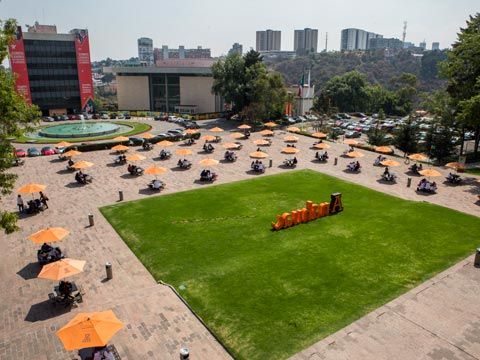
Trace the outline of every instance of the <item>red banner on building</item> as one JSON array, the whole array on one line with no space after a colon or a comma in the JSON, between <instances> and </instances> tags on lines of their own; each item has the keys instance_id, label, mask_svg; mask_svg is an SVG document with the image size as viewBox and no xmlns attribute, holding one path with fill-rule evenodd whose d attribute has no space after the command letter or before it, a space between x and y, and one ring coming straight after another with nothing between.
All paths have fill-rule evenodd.
<instances>
[{"instance_id":1,"label":"red banner on building","mask_svg":"<svg viewBox=\"0 0 480 360\"><path fill-rule=\"evenodd\" d=\"M11 70L15 76L15 87L17 92L23 96L30 105L31 103L31 96L28 73L22 32L21 27L18 26L15 39L9 46L9 54Z\"/></svg>"},{"instance_id":2,"label":"red banner on building","mask_svg":"<svg viewBox=\"0 0 480 360\"><path fill-rule=\"evenodd\" d=\"M82 111L90 112L93 111L93 103L94 93L90 58L89 43L88 33L87 30L77 30L75 34L75 42L78 77Z\"/></svg>"}]
</instances>

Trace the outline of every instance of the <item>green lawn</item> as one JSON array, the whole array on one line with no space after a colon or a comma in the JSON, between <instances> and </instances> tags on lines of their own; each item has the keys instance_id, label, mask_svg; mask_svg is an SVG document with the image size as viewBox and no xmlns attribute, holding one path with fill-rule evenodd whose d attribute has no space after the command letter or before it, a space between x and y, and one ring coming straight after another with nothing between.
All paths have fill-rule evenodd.
<instances>
[{"instance_id":1,"label":"green lawn","mask_svg":"<svg viewBox=\"0 0 480 360\"><path fill-rule=\"evenodd\" d=\"M348 324L472 253L478 244L480 222L478 218L427 203L406 201L312 171L296 171L286 173L120 204L102 208L102 212L156 279L172 284L238 359L282 359L297 352ZM342 213L276 232L269 230L276 214L302 207L307 199L316 202L329 201L332 192L342 192L345 209Z\"/></svg>"}]
</instances>

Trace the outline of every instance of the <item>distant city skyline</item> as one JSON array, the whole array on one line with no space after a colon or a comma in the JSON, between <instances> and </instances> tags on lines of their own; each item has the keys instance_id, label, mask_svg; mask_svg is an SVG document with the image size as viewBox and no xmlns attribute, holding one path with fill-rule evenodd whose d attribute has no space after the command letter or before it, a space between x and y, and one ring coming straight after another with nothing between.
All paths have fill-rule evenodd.
<instances>
[{"instance_id":1,"label":"distant city skyline","mask_svg":"<svg viewBox=\"0 0 480 360\"><path fill-rule=\"evenodd\" d=\"M66 32L74 28L88 28L90 35L92 61L108 58L123 59L138 56L137 39L143 37L152 38L154 47L183 45L187 48L195 48L199 44L212 50L212 56L226 55L234 42L243 44L244 53L255 46L257 30L273 29L282 31L281 50L293 51L294 30L306 28L318 29L318 52L325 48L325 33L328 32L328 50L340 50L341 29L358 28L381 34L385 37L402 39L403 21L408 21L406 41L418 44L424 40L429 44L439 42L441 48L450 47L460 27L464 26L468 16L479 10L477 0L445 0L441 2L430 0L395 0L388 3L378 0L364 0L361 7L354 0L339 0L335 2L304 0L301 5L301 16L294 16L295 12L285 10L292 7L292 3L285 0L264 0L260 2L251 0L233 3L217 0L206 0L202 2L191 0L181 0L165 3L152 0L138 0L134 3L123 0L106 0L102 1L84 0L81 4L57 0L4 0L0 1L0 19L15 18L25 30L25 24L31 25L36 21L45 24L55 24L59 32Z\"/></svg>"}]
</instances>

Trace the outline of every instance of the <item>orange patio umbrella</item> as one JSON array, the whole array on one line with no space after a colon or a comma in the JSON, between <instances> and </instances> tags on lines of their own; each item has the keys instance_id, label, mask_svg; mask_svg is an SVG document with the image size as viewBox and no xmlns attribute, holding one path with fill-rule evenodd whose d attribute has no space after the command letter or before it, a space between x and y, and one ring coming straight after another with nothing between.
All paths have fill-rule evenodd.
<instances>
[{"instance_id":1,"label":"orange patio umbrella","mask_svg":"<svg viewBox=\"0 0 480 360\"><path fill-rule=\"evenodd\" d=\"M48 264L43 266L38 276L38 278L48 279L53 280L59 280L82 272L86 261L66 258Z\"/></svg>"},{"instance_id":2,"label":"orange patio umbrella","mask_svg":"<svg viewBox=\"0 0 480 360\"><path fill-rule=\"evenodd\" d=\"M17 192L22 193L34 193L39 192L45 190L46 186L47 185L38 184L34 183L30 183L23 186L18 189Z\"/></svg>"},{"instance_id":3,"label":"orange patio umbrella","mask_svg":"<svg viewBox=\"0 0 480 360\"><path fill-rule=\"evenodd\" d=\"M272 128L277 126L279 125L274 122L268 122L264 124L264 126Z\"/></svg>"},{"instance_id":4,"label":"orange patio umbrella","mask_svg":"<svg viewBox=\"0 0 480 360\"><path fill-rule=\"evenodd\" d=\"M393 152L393 151L390 147L386 146L379 146L375 147L375 149L376 152L388 154Z\"/></svg>"},{"instance_id":5,"label":"orange patio umbrella","mask_svg":"<svg viewBox=\"0 0 480 360\"><path fill-rule=\"evenodd\" d=\"M426 177L439 177L443 175L438 171L432 168L427 168L429 169L424 169L419 171L419 174Z\"/></svg>"},{"instance_id":6,"label":"orange patio umbrella","mask_svg":"<svg viewBox=\"0 0 480 360\"><path fill-rule=\"evenodd\" d=\"M236 139L244 138L245 136L244 134L237 132L233 132L235 133L230 134L230 137Z\"/></svg>"},{"instance_id":7,"label":"orange patio umbrella","mask_svg":"<svg viewBox=\"0 0 480 360\"><path fill-rule=\"evenodd\" d=\"M130 148L128 146L122 145L116 145L111 148L111 150L118 151L126 151Z\"/></svg>"},{"instance_id":8,"label":"orange patio umbrella","mask_svg":"<svg viewBox=\"0 0 480 360\"><path fill-rule=\"evenodd\" d=\"M165 173L169 170L163 167L151 166L147 168L146 168L144 172L145 174L156 175L160 175Z\"/></svg>"},{"instance_id":9,"label":"orange patio umbrella","mask_svg":"<svg viewBox=\"0 0 480 360\"><path fill-rule=\"evenodd\" d=\"M329 145L325 143L319 143L312 146L317 149L326 149L330 148L330 145Z\"/></svg>"},{"instance_id":10,"label":"orange patio umbrella","mask_svg":"<svg viewBox=\"0 0 480 360\"><path fill-rule=\"evenodd\" d=\"M78 156L78 155L82 154L82 152L75 150L70 150L62 154L63 156L68 157Z\"/></svg>"},{"instance_id":11,"label":"orange patio umbrella","mask_svg":"<svg viewBox=\"0 0 480 360\"><path fill-rule=\"evenodd\" d=\"M252 142L256 145L263 146L270 145L270 142L266 140L263 139L259 139Z\"/></svg>"},{"instance_id":12,"label":"orange patio umbrella","mask_svg":"<svg viewBox=\"0 0 480 360\"><path fill-rule=\"evenodd\" d=\"M90 167L94 165L95 164L87 161L82 161L84 160L77 162L72 165L72 168L77 169L82 169Z\"/></svg>"},{"instance_id":13,"label":"orange patio umbrella","mask_svg":"<svg viewBox=\"0 0 480 360\"><path fill-rule=\"evenodd\" d=\"M299 138L295 136L288 135L283 138L285 142L297 142Z\"/></svg>"},{"instance_id":14,"label":"orange patio umbrella","mask_svg":"<svg viewBox=\"0 0 480 360\"><path fill-rule=\"evenodd\" d=\"M58 143L57 143L55 147L60 148L67 147L72 145L73 144L66 141L62 141Z\"/></svg>"},{"instance_id":15,"label":"orange patio umbrella","mask_svg":"<svg viewBox=\"0 0 480 360\"><path fill-rule=\"evenodd\" d=\"M282 153L291 154L295 154L299 152L299 151L301 151L296 148L290 147L286 147L282 149Z\"/></svg>"},{"instance_id":16,"label":"orange patio umbrella","mask_svg":"<svg viewBox=\"0 0 480 360\"><path fill-rule=\"evenodd\" d=\"M119 136L114 138L111 140L120 142L129 141L129 138L124 136Z\"/></svg>"},{"instance_id":17,"label":"orange patio umbrella","mask_svg":"<svg viewBox=\"0 0 480 360\"><path fill-rule=\"evenodd\" d=\"M63 228L59 227L53 227L51 228L46 228L39 231L29 236L28 235L28 239L37 244L41 244L49 242L54 242L59 241L66 237L69 233L69 231Z\"/></svg>"},{"instance_id":18,"label":"orange patio umbrella","mask_svg":"<svg viewBox=\"0 0 480 360\"><path fill-rule=\"evenodd\" d=\"M78 314L63 327L56 332L57 337L62 341L65 349L69 351L86 348L106 346L109 341L124 325L115 315L111 309L103 312L81 313Z\"/></svg>"},{"instance_id":19,"label":"orange patio umbrella","mask_svg":"<svg viewBox=\"0 0 480 360\"><path fill-rule=\"evenodd\" d=\"M353 158L359 158L364 156L364 154L358 151L352 151L347 153L347 156Z\"/></svg>"},{"instance_id":20,"label":"orange patio umbrella","mask_svg":"<svg viewBox=\"0 0 480 360\"><path fill-rule=\"evenodd\" d=\"M417 153L418 154L414 154L408 155L408 158L412 160L420 161L424 161L428 159L428 157L426 155Z\"/></svg>"},{"instance_id":21,"label":"orange patio umbrella","mask_svg":"<svg viewBox=\"0 0 480 360\"><path fill-rule=\"evenodd\" d=\"M146 133L142 135L141 134L142 138L147 139L151 139L155 137L153 134L149 133Z\"/></svg>"},{"instance_id":22,"label":"orange patio umbrella","mask_svg":"<svg viewBox=\"0 0 480 360\"><path fill-rule=\"evenodd\" d=\"M316 138L323 139L327 138L327 134L326 134L322 132L316 132L312 134L311 135L311 136Z\"/></svg>"},{"instance_id":23,"label":"orange patio umbrella","mask_svg":"<svg viewBox=\"0 0 480 360\"><path fill-rule=\"evenodd\" d=\"M241 146L239 144L233 143L227 143L223 144L223 147L227 149L237 149Z\"/></svg>"},{"instance_id":24,"label":"orange patio umbrella","mask_svg":"<svg viewBox=\"0 0 480 360\"><path fill-rule=\"evenodd\" d=\"M138 154L134 154L129 156L125 159L128 161L138 161L146 159L146 157L142 155Z\"/></svg>"},{"instance_id":25,"label":"orange patio umbrella","mask_svg":"<svg viewBox=\"0 0 480 360\"><path fill-rule=\"evenodd\" d=\"M456 170L460 169L464 169L465 168L465 164L458 162L452 162L445 164L445 167L451 168Z\"/></svg>"},{"instance_id":26,"label":"orange patio umbrella","mask_svg":"<svg viewBox=\"0 0 480 360\"><path fill-rule=\"evenodd\" d=\"M400 163L396 161L392 160L388 159L390 160L385 160L380 162L383 166L394 167L400 166Z\"/></svg>"},{"instance_id":27,"label":"orange patio umbrella","mask_svg":"<svg viewBox=\"0 0 480 360\"><path fill-rule=\"evenodd\" d=\"M299 132L301 131L300 128L296 127L288 127L286 130L290 132Z\"/></svg>"},{"instance_id":28,"label":"orange patio umbrella","mask_svg":"<svg viewBox=\"0 0 480 360\"><path fill-rule=\"evenodd\" d=\"M266 129L259 132L262 136L273 136L274 134L275 133L271 130Z\"/></svg>"},{"instance_id":29,"label":"orange patio umbrella","mask_svg":"<svg viewBox=\"0 0 480 360\"><path fill-rule=\"evenodd\" d=\"M190 155L193 153L191 150L187 149L178 149L177 151L176 149L176 154L179 155L183 156Z\"/></svg>"},{"instance_id":30,"label":"orange patio umbrella","mask_svg":"<svg viewBox=\"0 0 480 360\"><path fill-rule=\"evenodd\" d=\"M215 127L211 129L208 131L215 132L221 132L225 131L221 128L219 127Z\"/></svg>"},{"instance_id":31,"label":"orange patio umbrella","mask_svg":"<svg viewBox=\"0 0 480 360\"><path fill-rule=\"evenodd\" d=\"M208 141L212 141L216 140L216 137L211 135L205 135L201 137L201 140Z\"/></svg>"},{"instance_id":32,"label":"orange patio umbrella","mask_svg":"<svg viewBox=\"0 0 480 360\"><path fill-rule=\"evenodd\" d=\"M205 166L214 166L218 165L219 161L211 158L207 158L200 161L199 164Z\"/></svg>"},{"instance_id":33,"label":"orange patio umbrella","mask_svg":"<svg viewBox=\"0 0 480 360\"><path fill-rule=\"evenodd\" d=\"M267 158L269 156L268 154L260 151L255 151L257 152L253 152L248 155L252 158L256 158L258 159Z\"/></svg>"},{"instance_id":34,"label":"orange patio umbrella","mask_svg":"<svg viewBox=\"0 0 480 360\"><path fill-rule=\"evenodd\" d=\"M358 143L358 141L351 139L347 139L342 143L349 145L357 145Z\"/></svg>"},{"instance_id":35,"label":"orange patio umbrella","mask_svg":"<svg viewBox=\"0 0 480 360\"><path fill-rule=\"evenodd\" d=\"M246 124L241 124L243 125L238 126L238 129L245 129L243 130L247 129L251 129L251 126L250 126Z\"/></svg>"},{"instance_id":36,"label":"orange patio umbrella","mask_svg":"<svg viewBox=\"0 0 480 360\"><path fill-rule=\"evenodd\" d=\"M161 141L157 143L156 142L156 146L163 147L168 147L174 145L174 143L170 141L166 140L162 140L164 141Z\"/></svg>"},{"instance_id":37,"label":"orange patio umbrella","mask_svg":"<svg viewBox=\"0 0 480 360\"><path fill-rule=\"evenodd\" d=\"M185 134L191 135L194 134L198 133L199 131L195 129L187 129L186 131L185 129Z\"/></svg>"}]
</instances>

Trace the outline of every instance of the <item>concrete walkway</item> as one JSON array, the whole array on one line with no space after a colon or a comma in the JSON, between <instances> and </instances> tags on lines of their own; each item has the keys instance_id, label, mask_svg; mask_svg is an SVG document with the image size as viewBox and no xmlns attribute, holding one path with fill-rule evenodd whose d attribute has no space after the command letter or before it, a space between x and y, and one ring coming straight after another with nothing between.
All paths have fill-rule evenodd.
<instances>
[{"instance_id":1,"label":"concrete walkway","mask_svg":"<svg viewBox=\"0 0 480 360\"><path fill-rule=\"evenodd\" d=\"M152 176L131 177L124 166L112 166L113 157L108 150L81 154L77 159L92 161L97 165L85 171L94 177L93 184L81 187L75 183L73 173L65 171L65 164L54 157L28 158L25 166L13 169L19 176L17 187L30 182L47 184L46 194L50 197L50 208L39 215L20 218L21 231L1 238L6 254L0 263L0 359L77 359L76 352L66 352L54 333L79 312L112 309L127 326L111 339L124 359L176 359L181 346L188 346L194 359L229 359L228 354L169 288L157 283L101 215L97 208L117 202L119 189L123 191L127 201L156 195L145 189ZM348 326L359 330L349 335L340 331L296 356L300 359L417 359L471 359L467 353L478 354L480 350L472 344L477 337L473 325L480 308L474 298L480 284L480 275L470 266L463 263L450 270L449 277L439 282L430 281L423 285L428 289L417 296L418 288L378 310L386 314L377 318L378 312ZM468 176L464 185L453 187L440 183L438 194L426 196L416 194L414 186L407 188L406 164L392 170L400 176L397 185L388 185L377 181L383 169L372 166L375 154L364 151L366 157L359 159L364 168L359 175L343 172L349 160L340 157L347 146L335 143L329 151L330 160L326 165L312 162L314 151L309 149L314 139L299 136L299 169L309 168L376 189L402 198L419 201L428 201L478 216L480 209L476 202L479 191L479 177ZM46 226L63 226L72 233L58 245L72 258L87 260L84 272L71 278L86 289L85 301L78 308L68 312L61 308L54 309L47 300L55 282L35 278L40 269L36 262L37 246L26 240L26 236ZM213 156L202 154L200 142L192 148L194 155L189 157L194 164L191 170L179 171L175 168L178 156L166 161L158 160L159 148L146 153L137 147L129 151L144 154L148 159L137 163L143 168L153 164L173 169L161 177L167 184L165 194L209 185L194 183L202 169L197 161L208 156L221 160L224 151L219 143ZM257 148L251 141L261 137L255 133L238 153L239 159L235 164L220 164L215 170L220 175L217 184L251 178L249 153ZM282 134L278 132L271 147L265 148L273 160L273 167L267 169L266 175L288 171L279 166L287 156L280 154ZM15 194L2 198L0 205L2 209L15 210ZM114 279L106 282L104 264L108 261L113 263ZM153 134L165 131L167 124L154 121ZM87 215L94 214L95 226L89 228ZM443 330L456 337L432 335ZM206 122L205 126L226 125L220 122ZM333 165L333 157L339 158L338 166ZM230 140L227 134L221 134L225 142ZM407 318L417 320L421 325L415 325ZM420 322L422 316L430 321ZM453 299L460 302L453 307ZM170 148L173 153L177 146Z\"/></svg>"}]
</instances>

